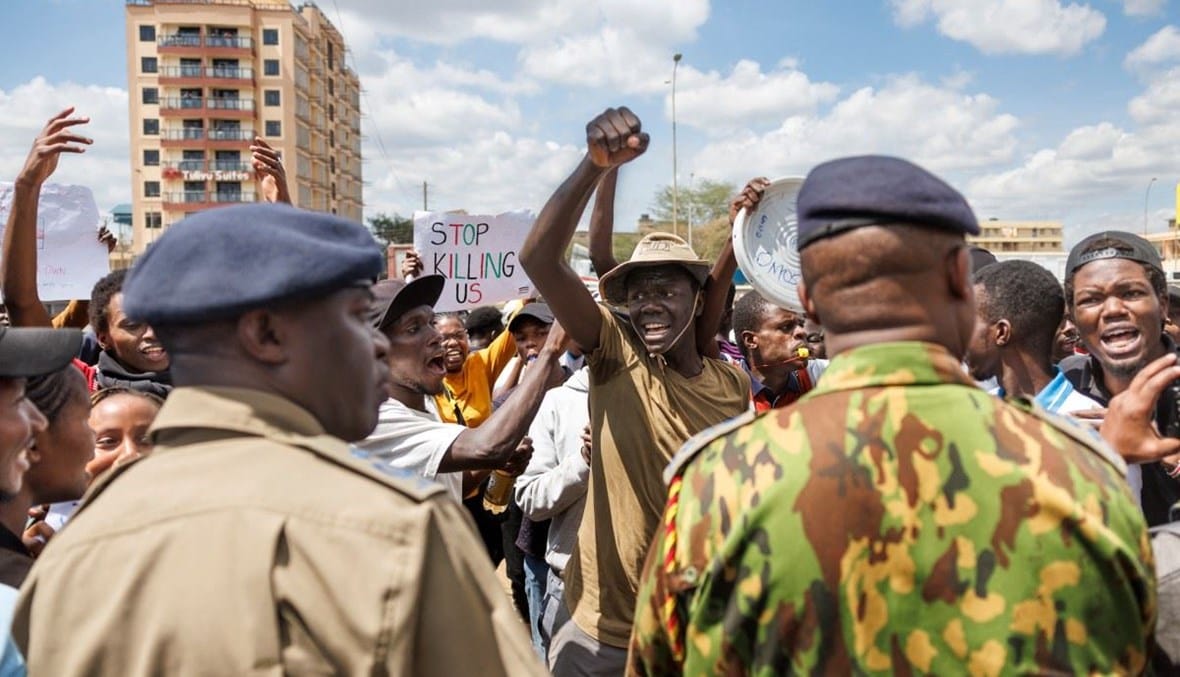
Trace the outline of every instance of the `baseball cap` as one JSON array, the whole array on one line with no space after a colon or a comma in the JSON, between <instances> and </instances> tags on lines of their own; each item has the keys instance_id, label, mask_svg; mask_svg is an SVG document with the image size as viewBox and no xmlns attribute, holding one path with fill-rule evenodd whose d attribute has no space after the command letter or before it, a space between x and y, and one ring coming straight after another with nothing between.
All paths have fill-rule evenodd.
<instances>
[{"instance_id":1,"label":"baseball cap","mask_svg":"<svg viewBox=\"0 0 1180 677\"><path fill-rule=\"evenodd\" d=\"M389 279L380 281L373 285L372 290L376 299L374 306L372 322L374 327L381 330L393 323L407 311L425 305L433 307L441 295L446 279L440 275L425 275L408 282L401 279Z\"/></svg>"},{"instance_id":2,"label":"baseball cap","mask_svg":"<svg viewBox=\"0 0 1180 677\"><path fill-rule=\"evenodd\" d=\"M1078 269L1093 261L1109 259L1125 259L1153 266L1156 269L1162 271L1163 267L1160 256L1155 247L1138 235L1123 231L1104 231L1087 237L1072 248L1067 258L1065 273L1066 278L1071 278ZM1103 240L1108 240L1105 246L1094 247Z\"/></svg>"},{"instance_id":3,"label":"baseball cap","mask_svg":"<svg viewBox=\"0 0 1180 677\"><path fill-rule=\"evenodd\" d=\"M541 302L533 302L527 304L513 317L508 326L509 331L513 331L518 325L518 321L523 317L531 317L539 321L543 324L549 325L554 322L554 317L549 306L545 303Z\"/></svg>"},{"instance_id":4,"label":"baseball cap","mask_svg":"<svg viewBox=\"0 0 1180 677\"><path fill-rule=\"evenodd\" d=\"M75 329L26 328L0 327L0 377L9 378L24 378L49 374L67 366L77 354L82 342L82 331Z\"/></svg>"}]
</instances>

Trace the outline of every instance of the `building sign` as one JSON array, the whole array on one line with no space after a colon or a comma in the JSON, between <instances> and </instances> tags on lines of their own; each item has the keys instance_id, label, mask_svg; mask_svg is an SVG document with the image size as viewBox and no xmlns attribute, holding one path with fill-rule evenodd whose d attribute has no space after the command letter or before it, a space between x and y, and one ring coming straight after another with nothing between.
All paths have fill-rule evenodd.
<instances>
[{"instance_id":1,"label":"building sign","mask_svg":"<svg viewBox=\"0 0 1180 677\"><path fill-rule=\"evenodd\" d=\"M183 180L190 181L204 181L208 180L223 181L242 181L251 180L250 172L236 171L182 171Z\"/></svg>"}]
</instances>

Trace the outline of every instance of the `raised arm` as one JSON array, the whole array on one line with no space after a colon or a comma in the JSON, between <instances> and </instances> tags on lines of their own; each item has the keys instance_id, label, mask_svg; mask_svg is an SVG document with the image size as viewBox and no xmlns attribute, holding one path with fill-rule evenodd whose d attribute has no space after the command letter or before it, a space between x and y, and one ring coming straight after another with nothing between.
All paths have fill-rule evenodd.
<instances>
[{"instance_id":1,"label":"raised arm","mask_svg":"<svg viewBox=\"0 0 1180 677\"><path fill-rule=\"evenodd\" d=\"M589 228L589 255L597 275L601 277L618 265L613 253L613 224L615 197L618 174L618 167L609 170L602 176L595 192L595 201L591 216Z\"/></svg>"},{"instance_id":2,"label":"raised arm","mask_svg":"<svg viewBox=\"0 0 1180 677\"><path fill-rule=\"evenodd\" d=\"M36 234L39 196L42 185L55 171L61 153L83 153L92 140L76 133L72 127L90 122L87 117L71 118L74 108L70 106L51 118L36 139L23 167L14 182L11 207L0 253L0 282L11 323L15 326L51 326L51 320L42 303L37 290L37 255Z\"/></svg>"},{"instance_id":3,"label":"raised arm","mask_svg":"<svg viewBox=\"0 0 1180 677\"><path fill-rule=\"evenodd\" d=\"M537 358L525 371L519 385L495 412L477 428L465 430L456 438L440 463L438 472L501 468L510 460L528 429L547 390L560 382L563 375L559 359L563 353L567 335L556 321L551 327L547 339Z\"/></svg>"},{"instance_id":4,"label":"raised arm","mask_svg":"<svg viewBox=\"0 0 1180 677\"><path fill-rule=\"evenodd\" d=\"M716 341L716 336L725 308L729 285L737 269L731 236L726 239L706 283L704 302L701 316L696 326L696 344L701 355L715 359L720 357L720 349ZM738 213L745 208L749 214L756 207L770 181L763 176L750 180L744 188L729 204L729 223L731 232Z\"/></svg>"},{"instance_id":5,"label":"raised arm","mask_svg":"<svg viewBox=\"0 0 1180 677\"><path fill-rule=\"evenodd\" d=\"M272 203L279 203L292 204L290 193L285 171L280 153L260 137L256 137L250 147L251 153L252 165L259 179L261 194L265 201Z\"/></svg>"},{"instance_id":6,"label":"raised arm","mask_svg":"<svg viewBox=\"0 0 1180 677\"><path fill-rule=\"evenodd\" d=\"M587 154L572 173L550 198L538 217L520 252L520 260L531 280L543 297L553 302L554 315L578 345L590 353L598 347L601 318L592 296L564 258L564 253L570 242L592 191L607 170L621 165L641 155L647 148L649 136L641 131L641 122L629 109L622 107L617 109L608 109L587 125Z\"/></svg>"}]
</instances>

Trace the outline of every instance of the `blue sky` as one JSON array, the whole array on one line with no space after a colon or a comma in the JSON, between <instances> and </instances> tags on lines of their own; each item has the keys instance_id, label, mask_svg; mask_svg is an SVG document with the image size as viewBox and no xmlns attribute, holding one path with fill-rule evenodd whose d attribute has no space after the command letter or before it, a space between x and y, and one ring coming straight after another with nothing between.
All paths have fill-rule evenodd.
<instances>
[{"instance_id":1,"label":"blue sky","mask_svg":"<svg viewBox=\"0 0 1180 677\"><path fill-rule=\"evenodd\" d=\"M671 182L670 85L673 52L684 53L677 77L679 181L688 185L693 175L740 183L752 176L800 175L827 158L856 153L886 152L911 158L944 176L967 195L981 218L1053 218L1065 221L1072 240L1100 227L1141 228L1145 187L1156 176L1149 203L1151 229L1160 231L1171 213L1180 167L1180 123L1167 114L1180 108L1180 0L849 0L768 2L688 0L499 0L434 0L428 4L374 0L322 0L319 5L341 28L366 91L362 101L367 212L409 212L420 206L422 180L431 183L431 207L487 212L539 207L578 159L585 121L606 106L626 104L638 113L653 136L650 151L622 174L618 210L620 228L648 210L657 187ZM63 162L59 179L92 185L103 208L130 198L123 3L106 0L19 0L22 11L0 23L0 40L9 58L0 60L0 173L14 174L37 127L57 107L70 101L95 118L91 130L98 142L89 157Z\"/></svg>"}]
</instances>

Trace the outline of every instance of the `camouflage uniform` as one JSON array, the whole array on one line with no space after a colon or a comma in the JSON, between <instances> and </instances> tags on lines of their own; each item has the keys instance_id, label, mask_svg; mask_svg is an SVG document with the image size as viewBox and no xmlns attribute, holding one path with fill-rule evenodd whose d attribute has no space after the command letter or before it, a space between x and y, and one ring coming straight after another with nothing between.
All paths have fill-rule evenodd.
<instances>
[{"instance_id":1,"label":"camouflage uniform","mask_svg":"<svg viewBox=\"0 0 1180 677\"><path fill-rule=\"evenodd\" d=\"M834 359L817 387L793 407L717 427L692 439L671 466L669 502L642 579L629 660L631 674L935 673L954 674L1137 672L1144 668L1156 615L1152 557L1144 521L1124 481L1125 465L1089 432L1014 403L1005 403L974 387L950 353L929 343L883 343L846 352Z\"/></svg>"}]
</instances>

